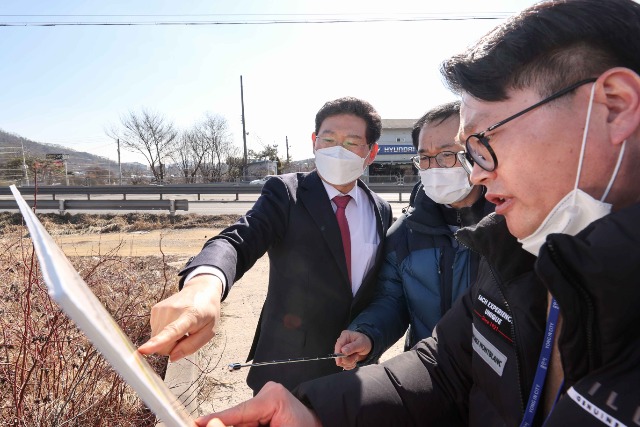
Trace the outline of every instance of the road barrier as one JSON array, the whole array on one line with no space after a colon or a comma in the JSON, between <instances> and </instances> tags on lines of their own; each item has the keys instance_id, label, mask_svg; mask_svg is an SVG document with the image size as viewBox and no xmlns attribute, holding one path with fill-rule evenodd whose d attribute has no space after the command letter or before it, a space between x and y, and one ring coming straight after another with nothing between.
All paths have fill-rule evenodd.
<instances>
[{"instance_id":1,"label":"road barrier","mask_svg":"<svg viewBox=\"0 0 640 427\"><path fill-rule=\"evenodd\" d=\"M176 210L188 211L188 200L184 199L176 200L172 199L158 200L53 200L32 200L26 200L30 207L36 207L40 209L57 209L62 216L68 210L92 210L96 209L109 210L168 210L171 215L175 215ZM19 209L16 200L0 200L0 210L13 209Z\"/></svg>"},{"instance_id":2,"label":"road barrier","mask_svg":"<svg viewBox=\"0 0 640 427\"><path fill-rule=\"evenodd\" d=\"M222 195L235 194L236 200L239 200L239 194L259 194L263 186L246 184L213 183L211 184L142 185L135 186L131 185L125 186L108 185L102 186L41 186L37 187L31 186L23 186L18 188L22 195L51 195L55 201L57 195L78 195L85 196L89 201L92 195L122 195L122 199L126 200L128 195L158 195L161 201L165 195L197 195L199 201L202 194L217 194ZM406 185L388 184L370 184L368 188L377 193L398 193L398 201L402 202L403 195L411 192L413 184ZM9 187L0 187L0 196L11 195Z\"/></svg>"},{"instance_id":3,"label":"road barrier","mask_svg":"<svg viewBox=\"0 0 640 427\"><path fill-rule=\"evenodd\" d=\"M215 183L210 184L151 185L123 186L110 185L106 186L23 186L18 189L32 207L36 202L27 197L37 195L37 208L43 209L56 209L62 214L69 210L167 210L173 215L177 210L188 211L188 199L174 199L180 195L197 195L197 201L201 200L201 195L234 195L237 202L241 194L260 194L263 186L246 184ZM370 184L369 188L377 193L398 193L398 202L403 202L403 195L411 192L413 185L382 184ZM13 199L8 186L2 186L0 190L0 197L9 196L4 199L0 199L0 210L17 209L17 204ZM96 200L90 199L94 195L121 195L122 199ZM132 195L157 195L159 199L126 199ZM86 197L86 199L73 198L72 196ZM65 199L56 199L63 195ZM165 196L173 196L167 200Z\"/></svg>"}]
</instances>

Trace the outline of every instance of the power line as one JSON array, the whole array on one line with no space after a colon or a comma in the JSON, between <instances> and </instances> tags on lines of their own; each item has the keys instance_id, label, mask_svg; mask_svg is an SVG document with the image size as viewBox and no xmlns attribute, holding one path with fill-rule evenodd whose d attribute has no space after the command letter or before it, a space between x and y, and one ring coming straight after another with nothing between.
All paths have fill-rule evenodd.
<instances>
[{"instance_id":1,"label":"power line","mask_svg":"<svg viewBox=\"0 0 640 427\"><path fill-rule=\"evenodd\" d=\"M371 17L375 16L384 17L415 16L465 16L507 14L513 13L513 11L501 12L494 11L492 12L470 12L461 14L449 12L433 12L421 13L415 12L393 13L363 13L359 12L349 13L306 13L302 14L296 13L239 13L217 14L0 14L0 17L213 17L246 16L259 16L264 17L268 16L277 17L285 16L304 17L314 16L331 17L341 17L350 16Z\"/></svg>"},{"instance_id":2,"label":"power line","mask_svg":"<svg viewBox=\"0 0 640 427\"><path fill-rule=\"evenodd\" d=\"M0 17L11 17L40 18L44 17L67 18L91 17L96 18L131 17L139 18L144 17L149 18L222 16L291 16L295 18L287 19L239 19L205 20L172 20L150 21L132 21L128 22L108 20L98 21L37 21L9 22L0 22L0 26L202 26L225 25L271 25L294 24L324 24L357 23L413 22L432 21L498 20L507 18L512 13L494 12L488 13L476 13L460 14L444 13L440 14L434 13L418 15L414 14L402 14L391 16L363 16L359 18L349 17L345 15L258 15L247 14L237 15L0 15Z\"/></svg>"}]
</instances>

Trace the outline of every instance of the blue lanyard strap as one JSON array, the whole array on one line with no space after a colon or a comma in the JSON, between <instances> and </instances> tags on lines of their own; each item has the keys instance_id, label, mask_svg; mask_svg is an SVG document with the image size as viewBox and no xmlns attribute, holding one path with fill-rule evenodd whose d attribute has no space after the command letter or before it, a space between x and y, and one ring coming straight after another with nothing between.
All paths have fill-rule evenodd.
<instances>
[{"instance_id":1,"label":"blue lanyard strap","mask_svg":"<svg viewBox=\"0 0 640 427\"><path fill-rule=\"evenodd\" d=\"M559 313L559 306L554 298L552 298L551 305L546 325L546 332L543 340L543 344L540 355L538 365L523 419L519 427L528 427L533 425L533 421L540 401L545 381L551 356Z\"/></svg>"}]
</instances>

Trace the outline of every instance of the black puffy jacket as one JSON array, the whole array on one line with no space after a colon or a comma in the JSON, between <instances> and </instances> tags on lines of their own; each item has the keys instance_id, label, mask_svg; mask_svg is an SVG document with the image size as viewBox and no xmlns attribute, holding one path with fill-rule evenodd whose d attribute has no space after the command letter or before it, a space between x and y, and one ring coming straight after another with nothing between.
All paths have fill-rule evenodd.
<instances>
[{"instance_id":1,"label":"black puffy jacket","mask_svg":"<svg viewBox=\"0 0 640 427\"><path fill-rule=\"evenodd\" d=\"M439 322L433 337L423 341L413 350L381 364L323 378L303 384L295 391L299 398L315 410L325 426L460 425L483 426L516 426L520 424L537 365L545 324L548 288L560 304L563 321L559 343L565 377L564 394L547 420L547 426L595 425L640 425L640 225L640 205L636 205L596 221L576 236L550 235L538 259L524 251L509 233L502 217L491 214L474 229L463 229L456 234L460 241L483 255L477 282ZM542 413L539 409L534 425L542 425Z\"/></svg>"}]
</instances>

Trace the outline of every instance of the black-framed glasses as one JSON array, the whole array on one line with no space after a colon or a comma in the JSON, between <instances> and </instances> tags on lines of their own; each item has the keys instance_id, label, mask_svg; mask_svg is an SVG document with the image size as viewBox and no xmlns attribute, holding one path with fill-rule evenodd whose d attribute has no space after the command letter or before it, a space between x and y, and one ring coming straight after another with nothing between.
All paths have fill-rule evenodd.
<instances>
[{"instance_id":1,"label":"black-framed glasses","mask_svg":"<svg viewBox=\"0 0 640 427\"><path fill-rule=\"evenodd\" d=\"M498 161L494 152L489 143L489 137L485 136L486 133L492 131L509 122L540 106L550 102L567 94L585 84L595 82L598 78L589 78L577 82L557 92L527 108L489 127L484 131L468 136L465 143L466 149L465 162L460 161L466 169L470 170L475 162L483 169L490 172L496 169L498 165Z\"/></svg>"},{"instance_id":2,"label":"black-framed glasses","mask_svg":"<svg viewBox=\"0 0 640 427\"><path fill-rule=\"evenodd\" d=\"M411 158L412 161L416 168L420 170L428 170L431 166L431 159L435 159L437 165L443 168L450 168L455 166L457 159L457 155L458 153L450 151L443 151L434 156L430 156L423 154L418 155Z\"/></svg>"}]
</instances>

